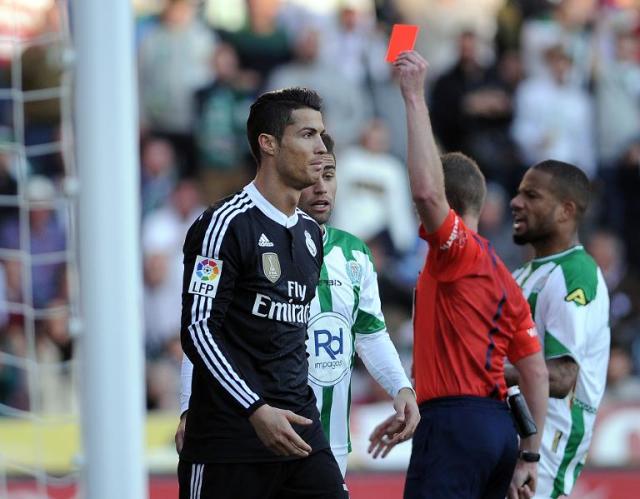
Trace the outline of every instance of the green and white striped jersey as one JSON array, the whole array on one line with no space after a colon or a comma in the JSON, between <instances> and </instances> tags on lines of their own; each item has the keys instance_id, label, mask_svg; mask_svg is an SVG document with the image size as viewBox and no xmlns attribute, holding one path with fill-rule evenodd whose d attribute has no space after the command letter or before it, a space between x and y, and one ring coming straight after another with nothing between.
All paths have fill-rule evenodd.
<instances>
[{"instance_id":1,"label":"green and white striped jersey","mask_svg":"<svg viewBox=\"0 0 640 499\"><path fill-rule=\"evenodd\" d=\"M574 359L580 367L575 388L563 399L550 398L541 447L541 459L539 469L539 481L536 497L556 498L563 494L569 495L584 464L590 443L597 410L604 392L609 355L610 336L609 321L609 295L601 272L595 262L582 246L578 245L562 253L533 260L514 272L514 277L522 289L529 303L543 346L545 358L550 359L568 356Z\"/></svg>"},{"instance_id":2,"label":"green and white striped jersey","mask_svg":"<svg viewBox=\"0 0 640 499\"><path fill-rule=\"evenodd\" d=\"M348 233L325 225L324 242L324 259L316 294L312 302L308 330L307 349L309 356L309 383L315 394L323 428L335 455L347 454L351 449L349 434L349 423L351 375L355 356L355 346L356 334L368 334L386 330L380 303L376 273L369 248L358 238Z\"/></svg>"}]
</instances>

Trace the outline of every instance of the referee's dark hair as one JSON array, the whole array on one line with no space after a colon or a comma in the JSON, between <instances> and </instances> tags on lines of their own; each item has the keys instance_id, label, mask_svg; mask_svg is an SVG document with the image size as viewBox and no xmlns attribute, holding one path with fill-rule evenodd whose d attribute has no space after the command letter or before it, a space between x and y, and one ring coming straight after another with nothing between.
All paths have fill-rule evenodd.
<instances>
[{"instance_id":1,"label":"referee's dark hair","mask_svg":"<svg viewBox=\"0 0 640 499\"><path fill-rule=\"evenodd\" d=\"M446 197L450 206L458 215L463 216L469 212L477 216L480 215L486 195L486 183L485 178L478 165L474 160L462 153L458 152L453 152L442 155L441 159L444 175Z\"/></svg>"},{"instance_id":2,"label":"referee's dark hair","mask_svg":"<svg viewBox=\"0 0 640 499\"><path fill-rule=\"evenodd\" d=\"M574 203L576 207L576 220L580 221L586 212L590 201L591 188L589 180L586 174L578 167L568 163L556 160L546 160L534 165L533 169L547 173L552 176L551 189L553 193L560 202L569 201Z\"/></svg>"},{"instance_id":3,"label":"referee's dark hair","mask_svg":"<svg viewBox=\"0 0 640 499\"><path fill-rule=\"evenodd\" d=\"M326 132L323 132L321 136L322 139L326 149L327 149L327 153L332 155L334 162L336 162L335 149L335 143L331 135Z\"/></svg>"},{"instance_id":4,"label":"referee's dark hair","mask_svg":"<svg viewBox=\"0 0 640 499\"><path fill-rule=\"evenodd\" d=\"M247 135L252 155L259 167L261 156L258 138L261 133L273 135L279 143L284 133L286 126L292 123L291 116L293 110L304 108L310 108L320 112L322 108L322 99L315 91L305 88L293 87L264 93L252 104L247 122Z\"/></svg>"}]
</instances>

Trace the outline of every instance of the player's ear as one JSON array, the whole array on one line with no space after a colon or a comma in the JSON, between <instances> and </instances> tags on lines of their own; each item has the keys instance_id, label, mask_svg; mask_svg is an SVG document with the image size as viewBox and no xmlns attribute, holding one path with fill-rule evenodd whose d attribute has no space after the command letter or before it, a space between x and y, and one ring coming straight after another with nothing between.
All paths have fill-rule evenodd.
<instances>
[{"instance_id":1,"label":"player's ear","mask_svg":"<svg viewBox=\"0 0 640 499\"><path fill-rule=\"evenodd\" d=\"M570 220L575 220L577 216L577 207L574 201L566 201L561 204L560 221L564 222Z\"/></svg>"},{"instance_id":2,"label":"player's ear","mask_svg":"<svg viewBox=\"0 0 640 499\"><path fill-rule=\"evenodd\" d=\"M278 142L275 136L265 133L261 133L258 138L258 143L263 154L269 156L273 156L277 153L278 147Z\"/></svg>"}]
</instances>

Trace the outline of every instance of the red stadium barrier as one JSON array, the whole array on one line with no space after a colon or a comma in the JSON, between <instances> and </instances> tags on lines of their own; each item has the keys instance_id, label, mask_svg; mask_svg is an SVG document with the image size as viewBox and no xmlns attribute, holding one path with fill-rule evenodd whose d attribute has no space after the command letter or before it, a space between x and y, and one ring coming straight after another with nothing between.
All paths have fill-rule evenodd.
<instances>
[{"instance_id":1,"label":"red stadium barrier","mask_svg":"<svg viewBox=\"0 0 640 499\"><path fill-rule=\"evenodd\" d=\"M601 470L592 469L584 471L573 494L570 499L637 499L640 488L640 472L636 470ZM402 497L404 475L399 473L378 474L372 473L353 473L347 478L351 499L393 499ZM152 476L149 483L150 499L175 499L178 495L178 489L175 477L165 476ZM16 480L9 483L10 498L14 494L21 499L30 499L30 493L36 494L37 489L33 482ZM76 499L75 487L70 486L62 488L49 488L48 493L50 499Z\"/></svg>"}]
</instances>

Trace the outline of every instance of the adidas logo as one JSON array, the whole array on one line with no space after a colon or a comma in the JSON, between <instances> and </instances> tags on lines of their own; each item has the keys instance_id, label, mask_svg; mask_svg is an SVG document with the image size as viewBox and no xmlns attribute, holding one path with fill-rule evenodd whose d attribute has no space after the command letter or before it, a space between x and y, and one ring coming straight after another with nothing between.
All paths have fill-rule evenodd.
<instances>
[{"instance_id":1,"label":"adidas logo","mask_svg":"<svg viewBox=\"0 0 640 499\"><path fill-rule=\"evenodd\" d=\"M258 246L263 247L273 247L274 245L267 237L263 232L260 237L258 242Z\"/></svg>"}]
</instances>

